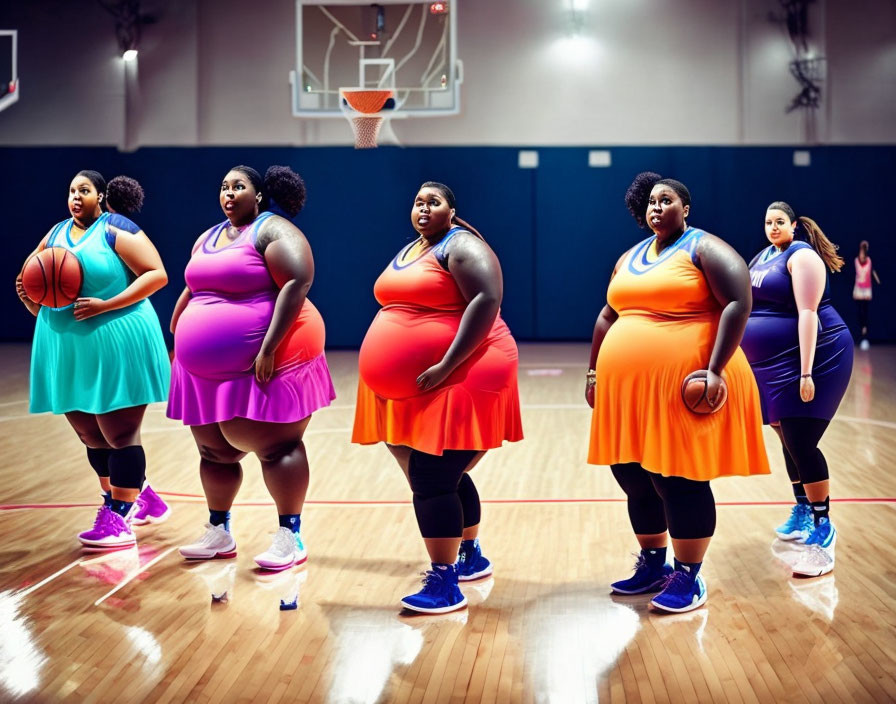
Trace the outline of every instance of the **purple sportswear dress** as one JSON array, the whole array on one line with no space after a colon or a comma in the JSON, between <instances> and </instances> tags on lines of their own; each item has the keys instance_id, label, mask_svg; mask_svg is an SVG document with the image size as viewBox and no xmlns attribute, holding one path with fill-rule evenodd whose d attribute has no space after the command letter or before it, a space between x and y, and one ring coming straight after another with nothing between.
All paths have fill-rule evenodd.
<instances>
[{"instance_id":1,"label":"purple sportswear dress","mask_svg":"<svg viewBox=\"0 0 896 704\"><path fill-rule=\"evenodd\" d=\"M275 353L275 373L267 383L257 382L252 366L271 322L279 290L255 244L259 228L271 213L263 213L230 244L215 250L214 245L229 223L225 221L211 229L200 239L185 270L185 279L192 296L177 323L175 334L175 350L167 415L188 425L202 425L240 417L260 421L286 423L304 419L320 408L329 405L335 395L324 353L325 330L322 318L310 300L306 299L298 316Z\"/></svg>"},{"instance_id":2,"label":"purple sportswear dress","mask_svg":"<svg viewBox=\"0 0 896 704\"><path fill-rule=\"evenodd\" d=\"M750 264L753 304L741 344L758 382L764 423L772 423L784 418L806 417L832 420L849 383L853 360L853 341L845 323L831 304L827 284L817 311L819 326L812 374L816 390L814 399L807 404L802 401L799 394L800 372L800 355L798 329L798 313L793 291L791 275L787 267L788 258L801 249L812 248L808 243L795 240L785 251L779 252L773 245L761 251Z\"/></svg>"}]
</instances>

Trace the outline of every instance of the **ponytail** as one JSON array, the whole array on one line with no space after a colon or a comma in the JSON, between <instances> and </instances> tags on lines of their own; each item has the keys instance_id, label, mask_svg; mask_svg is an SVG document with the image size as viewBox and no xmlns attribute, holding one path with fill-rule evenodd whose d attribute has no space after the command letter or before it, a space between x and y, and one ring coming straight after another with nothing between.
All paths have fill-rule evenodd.
<instances>
[{"instance_id":1,"label":"ponytail","mask_svg":"<svg viewBox=\"0 0 896 704\"><path fill-rule=\"evenodd\" d=\"M838 246L829 240L815 221L805 216L799 216L798 221L802 223L806 231L809 242L822 259L831 272L839 272L844 265L844 259L837 254Z\"/></svg>"},{"instance_id":2,"label":"ponytail","mask_svg":"<svg viewBox=\"0 0 896 704\"><path fill-rule=\"evenodd\" d=\"M455 215L452 219L452 223L456 223L473 234L480 239L484 241L484 238L479 231L470 224L464 220Z\"/></svg>"}]
</instances>

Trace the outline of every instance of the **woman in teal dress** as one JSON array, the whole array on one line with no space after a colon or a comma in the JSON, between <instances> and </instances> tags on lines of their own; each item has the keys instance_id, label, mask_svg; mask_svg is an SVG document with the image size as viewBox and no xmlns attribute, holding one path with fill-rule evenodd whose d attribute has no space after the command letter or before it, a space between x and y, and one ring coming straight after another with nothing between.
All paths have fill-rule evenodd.
<instances>
[{"instance_id":1,"label":"woman in teal dress","mask_svg":"<svg viewBox=\"0 0 896 704\"><path fill-rule=\"evenodd\" d=\"M72 217L53 227L34 252L52 246L65 248L76 255L82 266L83 282L79 298L73 304L57 309L37 305L25 296L20 275L16 282L18 296L37 320L32 349L30 380L30 412L64 414L86 448L89 462L99 476L105 501L98 511L93 528L78 535L82 545L98 548L122 548L136 543L129 519L145 478L145 455L141 445L140 428L147 404L167 399L170 368L158 318L147 298L167 283L167 276L159 254L147 236L128 217L107 210L107 184L96 171L80 171L70 183L68 206Z\"/></svg>"}]
</instances>

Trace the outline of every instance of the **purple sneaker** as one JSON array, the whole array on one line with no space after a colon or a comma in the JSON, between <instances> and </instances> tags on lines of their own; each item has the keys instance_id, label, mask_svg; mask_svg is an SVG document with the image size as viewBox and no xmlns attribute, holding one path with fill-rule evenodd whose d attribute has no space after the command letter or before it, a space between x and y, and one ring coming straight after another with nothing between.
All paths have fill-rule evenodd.
<instances>
[{"instance_id":1,"label":"purple sneaker","mask_svg":"<svg viewBox=\"0 0 896 704\"><path fill-rule=\"evenodd\" d=\"M169 517L171 510L168 505L164 502L152 488L147 484L135 500L135 510L130 519L131 525L140 526L152 523L159 523L164 521Z\"/></svg>"},{"instance_id":2,"label":"purple sneaker","mask_svg":"<svg viewBox=\"0 0 896 704\"><path fill-rule=\"evenodd\" d=\"M134 534L125 519L114 512L108 507L104 505L98 509L93 529L78 534L79 541L84 545L89 547L110 548L119 548L134 545L136 541Z\"/></svg>"}]
</instances>

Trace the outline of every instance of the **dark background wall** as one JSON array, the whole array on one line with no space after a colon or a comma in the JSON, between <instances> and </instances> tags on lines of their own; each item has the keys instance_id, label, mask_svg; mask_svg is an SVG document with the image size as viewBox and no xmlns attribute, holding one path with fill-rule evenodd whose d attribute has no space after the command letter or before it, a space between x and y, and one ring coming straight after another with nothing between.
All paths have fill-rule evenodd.
<instances>
[{"instance_id":1,"label":"dark background wall","mask_svg":"<svg viewBox=\"0 0 896 704\"><path fill-rule=\"evenodd\" d=\"M874 265L883 281L872 304L872 340L896 340L896 320L888 313L896 299L890 292L896 283L895 247L881 197L896 162L896 146L850 146L813 147L811 167L794 167L791 147L613 147L611 168L589 168L587 147L540 147L538 169L518 169L518 149L506 147L437 147L381 148L364 152L342 147L242 147L146 148L127 154L110 147L0 148L8 207L2 223L7 250L0 273L8 288L0 303L5 322L0 340L30 340L35 322L16 299L12 282L27 255L54 223L68 217L66 202L69 179L81 168L97 169L108 178L123 173L137 178L146 190L146 204L137 221L157 245L170 275L170 284L151 299L165 327L183 284L183 270L197 235L224 218L217 201L218 184L230 166L243 162L262 171L270 164L289 164L304 176L308 189L308 205L295 221L312 243L317 275L310 296L325 317L329 348L358 346L378 306L371 293L373 282L397 250L415 236L408 217L417 186L429 179L446 182L457 194L460 216L475 224L499 255L505 276L504 318L520 340L589 340L595 316L604 302L608 276L623 250L645 237L624 208L623 193L637 171L653 170L686 182L694 198L689 223L723 237L748 260L765 245L763 221L766 206L775 199L787 200L799 213L814 217L848 261L844 272L830 277L834 304L855 331L852 260L861 239L869 239Z\"/></svg>"}]
</instances>

